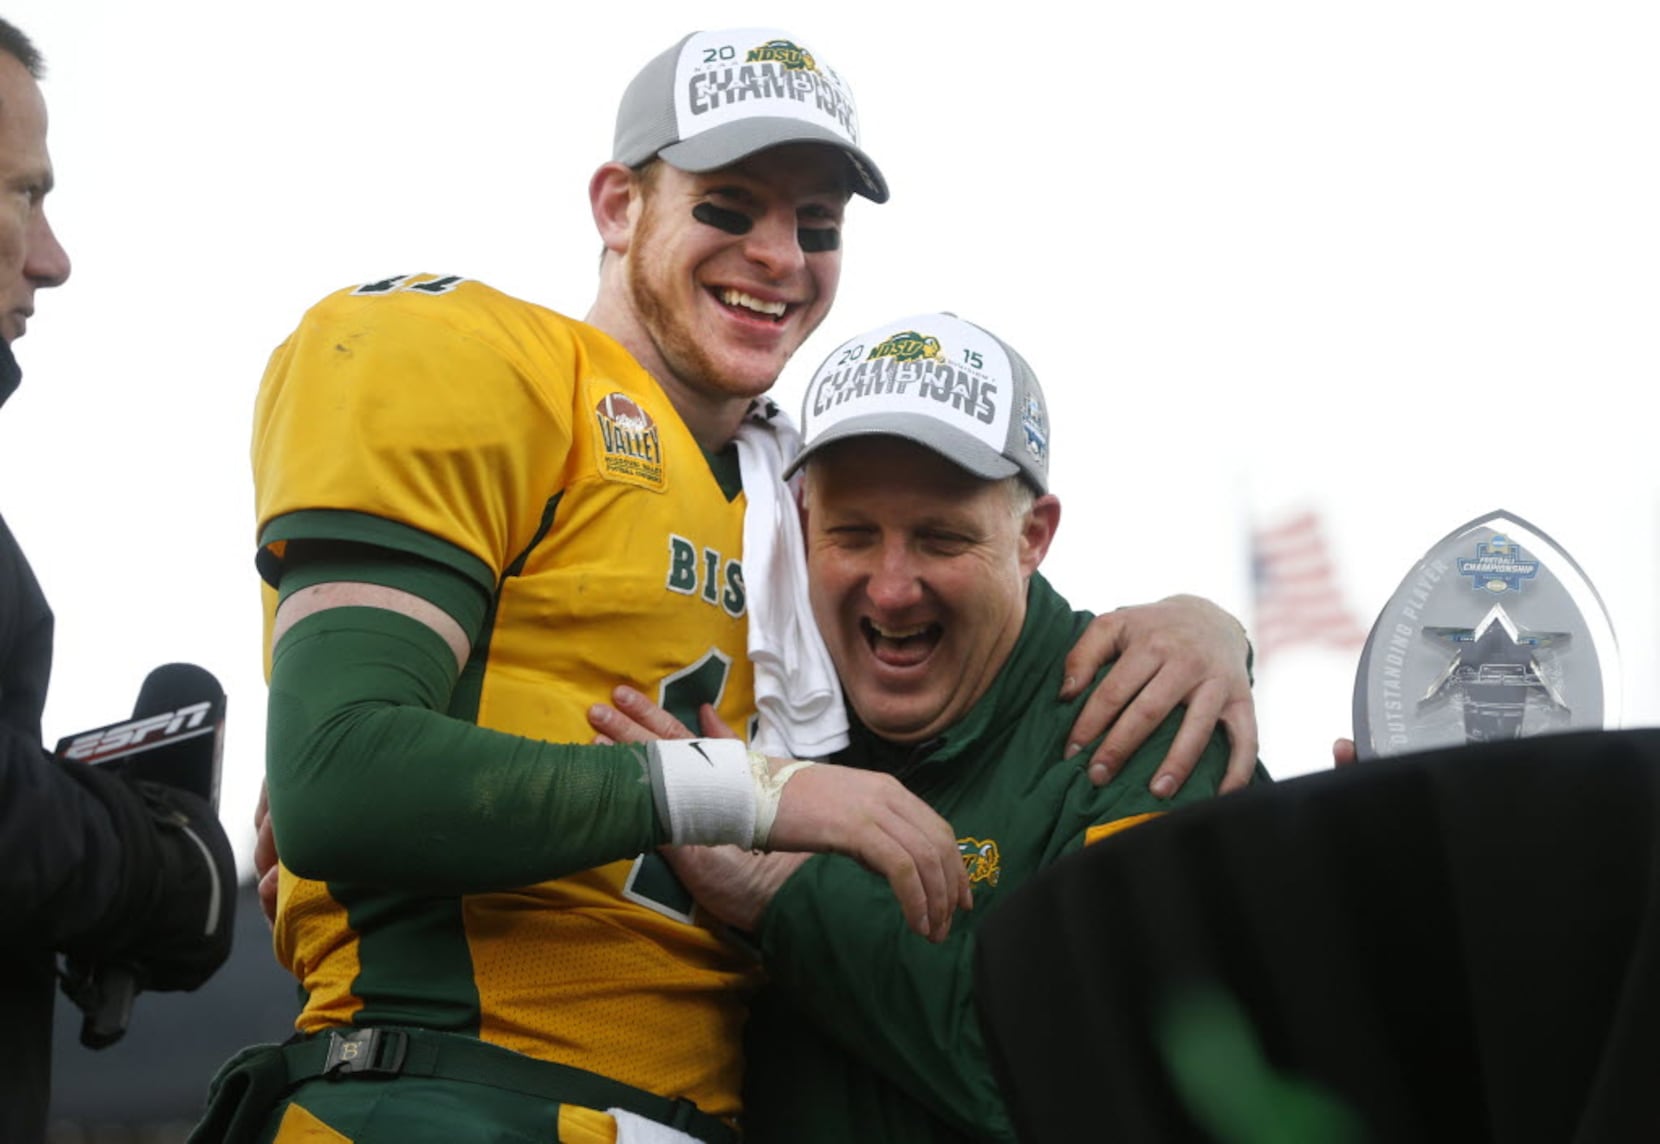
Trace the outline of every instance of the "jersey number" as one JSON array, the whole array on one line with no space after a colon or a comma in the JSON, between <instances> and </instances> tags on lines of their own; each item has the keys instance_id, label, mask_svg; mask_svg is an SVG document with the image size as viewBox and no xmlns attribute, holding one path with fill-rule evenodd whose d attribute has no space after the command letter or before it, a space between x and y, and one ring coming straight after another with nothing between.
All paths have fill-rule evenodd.
<instances>
[{"instance_id":1,"label":"jersey number","mask_svg":"<svg viewBox=\"0 0 1660 1144\"><path fill-rule=\"evenodd\" d=\"M438 277L410 275L406 274L363 284L351 291L355 295L380 295L402 290L435 295L449 292L466 279L453 275ZM421 280L413 281L418 276Z\"/></svg>"},{"instance_id":2,"label":"jersey number","mask_svg":"<svg viewBox=\"0 0 1660 1144\"><path fill-rule=\"evenodd\" d=\"M704 656L690 666L666 677L659 686L658 703L690 730L699 731L698 711L704 703L718 706L730 671L731 659L712 647ZM629 900L685 924L693 924L694 899L659 852L654 851L636 857L621 893Z\"/></svg>"}]
</instances>

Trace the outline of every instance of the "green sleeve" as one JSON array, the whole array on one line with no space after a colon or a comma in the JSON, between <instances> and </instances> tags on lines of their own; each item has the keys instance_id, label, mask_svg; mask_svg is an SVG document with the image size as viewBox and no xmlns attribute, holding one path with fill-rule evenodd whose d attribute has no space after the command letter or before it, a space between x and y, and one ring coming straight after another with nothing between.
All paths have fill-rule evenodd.
<instances>
[{"instance_id":1,"label":"green sleeve","mask_svg":"<svg viewBox=\"0 0 1660 1144\"><path fill-rule=\"evenodd\" d=\"M1147 788L1165 759L1185 716L1186 706L1177 706L1135 751L1120 772L1101 788L1094 785L1082 769L1071 783L1044 858L1045 865L1085 846L1088 828L1144 815L1167 813L1185 805L1216 797L1229 760L1229 744L1225 729L1217 725L1188 778L1173 796L1161 800ZM1258 760L1251 783L1272 781Z\"/></svg>"},{"instance_id":2,"label":"green sleeve","mask_svg":"<svg viewBox=\"0 0 1660 1144\"><path fill-rule=\"evenodd\" d=\"M273 825L283 864L302 877L432 893L470 893L527 885L641 853L667 838L656 813L643 748L559 745L493 731L445 714L459 671L447 643L426 625L400 613L372 607L336 607L308 616L283 635L273 655L267 730L267 772ZM296 584L331 579L328 567L314 564Z\"/></svg>"},{"instance_id":3,"label":"green sleeve","mask_svg":"<svg viewBox=\"0 0 1660 1144\"><path fill-rule=\"evenodd\" d=\"M1012 1141L1013 1129L987 1060L972 996L974 938L960 916L948 940L934 945L909 930L886 882L841 855L810 858L782 887L764 915L758 936L773 987L788 991L791 1003L867 1068L903 1089L941 1120L974 1139Z\"/></svg>"}]
</instances>

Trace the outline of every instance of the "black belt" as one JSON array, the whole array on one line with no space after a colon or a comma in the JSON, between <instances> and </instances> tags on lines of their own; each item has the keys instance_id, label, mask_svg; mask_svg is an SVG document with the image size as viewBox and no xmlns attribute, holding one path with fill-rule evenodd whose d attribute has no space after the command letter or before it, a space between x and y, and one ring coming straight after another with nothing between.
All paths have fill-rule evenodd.
<instances>
[{"instance_id":1,"label":"black belt","mask_svg":"<svg viewBox=\"0 0 1660 1144\"><path fill-rule=\"evenodd\" d=\"M413 1076L458 1081L600 1110L617 1107L679 1130L709 1144L738 1144L738 1133L725 1122L705 1113L690 1100L665 1098L582 1069L530 1057L468 1037L405 1027L369 1027L329 1032L286 1044L274 1050L282 1058L284 1091L314 1079L345 1080L374 1077ZM247 1064L271 1079L271 1062L248 1060ZM226 1082L226 1090L250 1087ZM234 1110L226 1108L221 1115L229 1119ZM210 1111L209 1121L222 1121Z\"/></svg>"}]
</instances>

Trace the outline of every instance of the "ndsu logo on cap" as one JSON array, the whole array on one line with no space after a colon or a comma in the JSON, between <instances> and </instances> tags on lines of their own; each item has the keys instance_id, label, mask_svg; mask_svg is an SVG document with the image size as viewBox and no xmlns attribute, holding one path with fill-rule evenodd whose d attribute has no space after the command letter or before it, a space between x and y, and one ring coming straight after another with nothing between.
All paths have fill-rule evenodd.
<instances>
[{"instance_id":1,"label":"ndsu logo on cap","mask_svg":"<svg viewBox=\"0 0 1660 1144\"><path fill-rule=\"evenodd\" d=\"M939 359L943 356L938 338L923 335L914 330L906 330L891 336L875 347L869 355L871 360L883 357L890 357L898 361L916 360L922 358Z\"/></svg>"},{"instance_id":2,"label":"ndsu logo on cap","mask_svg":"<svg viewBox=\"0 0 1660 1144\"><path fill-rule=\"evenodd\" d=\"M809 52L790 41L785 39L774 39L748 52L746 62L772 61L780 63L787 69L817 71L813 57Z\"/></svg>"},{"instance_id":3,"label":"ndsu logo on cap","mask_svg":"<svg viewBox=\"0 0 1660 1144\"><path fill-rule=\"evenodd\" d=\"M621 392L612 392L601 398L594 409L600 473L607 479L617 480L660 491L665 487L665 468L660 432L654 418L633 398Z\"/></svg>"}]
</instances>

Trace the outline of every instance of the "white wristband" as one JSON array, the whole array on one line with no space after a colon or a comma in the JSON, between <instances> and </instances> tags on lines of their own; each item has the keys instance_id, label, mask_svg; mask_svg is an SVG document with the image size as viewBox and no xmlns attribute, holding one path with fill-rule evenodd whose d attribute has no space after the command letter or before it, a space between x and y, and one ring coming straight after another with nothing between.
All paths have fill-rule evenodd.
<instances>
[{"instance_id":1,"label":"white wristband","mask_svg":"<svg viewBox=\"0 0 1660 1144\"><path fill-rule=\"evenodd\" d=\"M753 849L764 849L769 841L784 787L797 771L816 764L810 760L795 761L782 768L775 775L771 771L769 758L762 752L751 750L748 755L755 785L757 802Z\"/></svg>"},{"instance_id":2,"label":"white wristband","mask_svg":"<svg viewBox=\"0 0 1660 1144\"><path fill-rule=\"evenodd\" d=\"M712 845L729 843L749 847L756 833L757 793L745 743L731 739L692 739L688 740L663 740L650 744L654 790L667 823L671 843Z\"/></svg>"}]
</instances>

